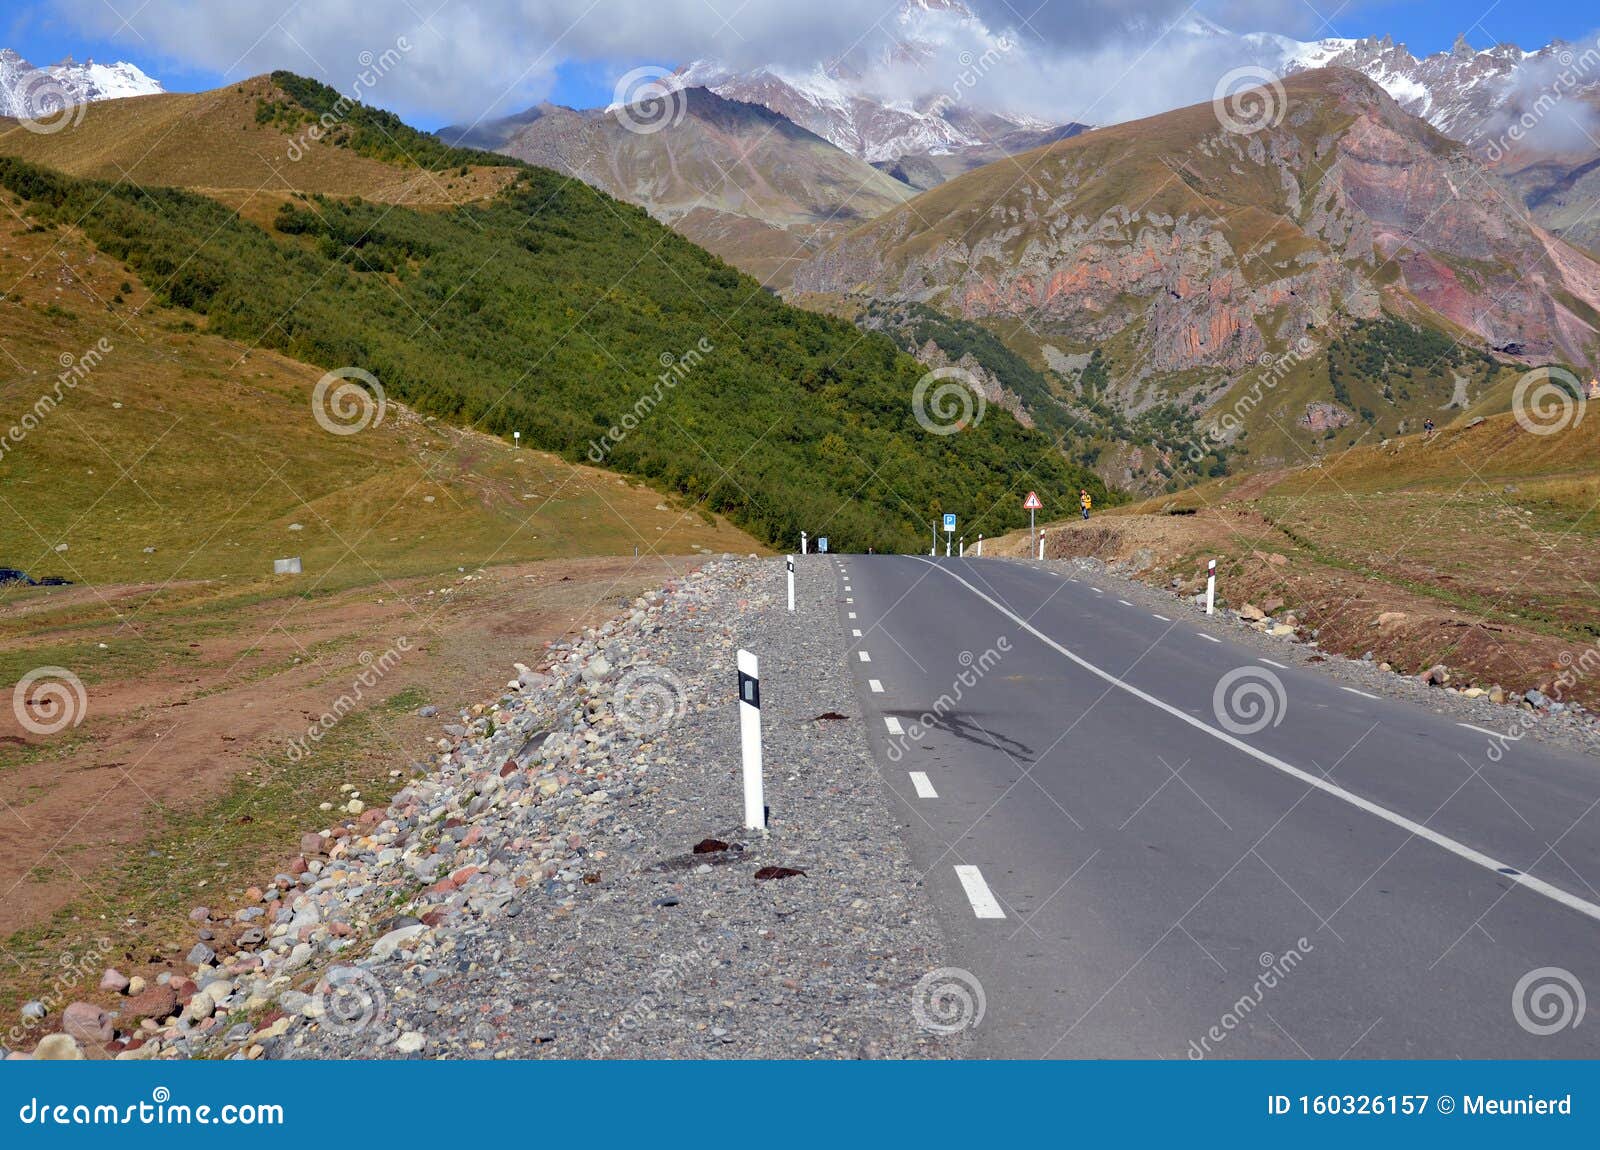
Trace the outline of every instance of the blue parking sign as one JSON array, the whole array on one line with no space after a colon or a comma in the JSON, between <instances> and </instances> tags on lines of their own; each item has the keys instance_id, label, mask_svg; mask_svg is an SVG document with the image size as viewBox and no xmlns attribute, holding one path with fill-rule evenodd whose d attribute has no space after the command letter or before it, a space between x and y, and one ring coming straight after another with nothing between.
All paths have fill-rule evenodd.
<instances>
[{"instance_id":1,"label":"blue parking sign","mask_svg":"<svg viewBox=\"0 0 1600 1150\"><path fill-rule=\"evenodd\" d=\"M818 547L819 553L828 553L828 537L818 537Z\"/></svg>"},{"instance_id":2,"label":"blue parking sign","mask_svg":"<svg viewBox=\"0 0 1600 1150\"><path fill-rule=\"evenodd\" d=\"M950 533L955 531L957 523L957 518L955 514L951 513L947 513L943 515L943 528L946 533Z\"/></svg>"}]
</instances>

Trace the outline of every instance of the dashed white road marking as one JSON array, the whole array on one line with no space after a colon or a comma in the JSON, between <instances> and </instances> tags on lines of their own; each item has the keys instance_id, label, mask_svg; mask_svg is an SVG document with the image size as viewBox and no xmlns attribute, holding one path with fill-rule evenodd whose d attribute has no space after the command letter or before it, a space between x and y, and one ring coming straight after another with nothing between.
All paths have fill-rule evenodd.
<instances>
[{"instance_id":1,"label":"dashed white road marking","mask_svg":"<svg viewBox=\"0 0 1600 1150\"><path fill-rule=\"evenodd\" d=\"M895 716L884 716L884 722L888 732L892 735L904 735L904 729L900 721Z\"/></svg>"},{"instance_id":2,"label":"dashed white road marking","mask_svg":"<svg viewBox=\"0 0 1600 1150\"><path fill-rule=\"evenodd\" d=\"M940 567L941 572L958 582L1025 631L1093 675L1244 754L1330 796L1370 814L1500 877L1515 883L1594 920L1600 922L1600 906L1528 874L1440 832L1341 787L1321 775L1303 770L1226 732L1129 683L1069 650L953 571ZM972 867L977 882L983 881Z\"/></svg>"},{"instance_id":3,"label":"dashed white road marking","mask_svg":"<svg viewBox=\"0 0 1600 1150\"><path fill-rule=\"evenodd\" d=\"M876 679L869 679L869 688L874 693L883 693L884 689L880 681Z\"/></svg>"},{"instance_id":4,"label":"dashed white road marking","mask_svg":"<svg viewBox=\"0 0 1600 1150\"><path fill-rule=\"evenodd\" d=\"M853 604L854 601L853 598L848 598L847 596L846 603L849 604Z\"/></svg>"},{"instance_id":5,"label":"dashed white road marking","mask_svg":"<svg viewBox=\"0 0 1600 1150\"><path fill-rule=\"evenodd\" d=\"M1352 687L1345 686L1341 686L1342 690L1370 699L1379 699L1379 696L1374 695L1357 689Z\"/></svg>"},{"instance_id":6,"label":"dashed white road marking","mask_svg":"<svg viewBox=\"0 0 1600 1150\"><path fill-rule=\"evenodd\" d=\"M1123 605L1132 607L1133 605L1131 602L1125 599L1119 599L1118 602Z\"/></svg>"},{"instance_id":7,"label":"dashed white road marking","mask_svg":"<svg viewBox=\"0 0 1600 1150\"><path fill-rule=\"evenodd\" d=\"M1272 667L1280 669L1288 669L1287 665L1262 657L1257 660Z\"/></svg>"},{"instance_id":8,"label":"dashed white road marking","mask_svg":"<svg viewBox=\"0 0 1600 1150\"><path fill-rule=\"evenodd\" d=\"M852 629L852 637L862 637L862 633L860 629Z\"/></svg>"},{"instance_id":9,"label":"dashed white road marking","mask_svg":"<svg viewBox=\"0 0 1600 1150\"><path fill-rule=\"evenodd\" d=\"M913 786L918 797L925 799L934 799L938 797L937 793L925 772L913 771L908 773Z\"/></svg>"},{"instance_id":10,"label":"dashed white road marking","mask_svg":"<svg viewBox=\"0 0 1600 1150\"><path fill-rule=\"evenodd\" d=\"M1159 620L1170 623L1172 621L1170 618L1160 614L1152 612L1153 617Z\"/></svg>"},{"instance_id":11,"label":"dashed white road marking","mask_svg":"<svg viewBox=\"0 0 1600 1150\"><path fill-rule=\"evenodd\" d=\"M871 662L870 655L865 649L858 652L859 658L861 662Z\"/></svg>"},{"instance_id":12,"label":"dashed white road marking","mask_svg":"<svg viewBox=\"0 0 1600 1150\"><path fill-rule=\"evenodd\" d=\"M1104 594L1103 590L1097 587L1090 587L1096 594Z\"/></svg>"},{"instance_id":13,"label":"dashed white road marking","mask_svg":"<svg viewBox=\"0 0 1600 1150\"><path fill-rule=\"evenodd\" d=\"M1472 724L1459 721L1456 725L1494 738L1498 740L1510 738L1505 732L1498 732Z\"/></svg>"},{"instance_id":14,"label":"dashed white road marking","mask_svg":"<svg viewBox=\"0 0 1600 1150\"><path fill-rule=\"evenodd\" d=\"M848 618L852 620L857 618L856 612L848 612Z\"/></svg>"},{"instance_id":15,"label":"dashed white road marking","mask_svg":"<svg viewBox=\"0 0 1600 1150\"><path fill-rule=\"evenodd\" d=\"M1196 632L1197 635L1203 639L1216 643L1220 643L1221 641L1215 637L1207 633L1201 632Z\"/></svg>"},{"instance_id":16,"label":"dashed white road marking","mask_svg":"<svg viewBox=\"0 0 1600 1150\"><path fill-rule=\"evenodd\" d=\"M976 917L982 919L1003 919L1007 916L991 892L978 867L970 865L955 865L954 870L973 908Z\"/></svg>"}]
</instances>

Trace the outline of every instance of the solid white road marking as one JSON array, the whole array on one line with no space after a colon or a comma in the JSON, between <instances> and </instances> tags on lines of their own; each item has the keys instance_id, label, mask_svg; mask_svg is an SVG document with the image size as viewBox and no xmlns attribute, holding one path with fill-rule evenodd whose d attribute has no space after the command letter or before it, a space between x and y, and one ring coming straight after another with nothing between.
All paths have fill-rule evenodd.
<instances>
[{"instance_id":1,"label":"solid white road marking","mask_svg":"<svg viewBox=\"0 0 1600 1150\"><path fill-rule=\"evenodd\" d=\"M1287 665L1262 657L1257 660L1272 667L1280 669L1288 669Z\"/></svg>"},{"instance_id":2,"label":"solid white road marking","mask_svg":"<svg viewBox=\"0 0 1600 1150\"><path fill-rule=\"evenodd\" d=\"M938 569L1053 649L1097 677L1247 755L1295 779L1400 828L1486 870L1600 922L1600 906L1525 873L1437 831L1352 792L1318 775L1301 769L1195 717L1104 670L1061 645L953 571Z\"/></svg>"},{"instance_id":3,"label":"solid white road marking","mask_svg":"<svg viewBox=\"0 0 1600 1150\"><path fill-rule=\"evenodd\" d=\"M982 919L1005 919L1005 913L991 892L978 867L969 865L955 865L954 870L973 908L976 917Z\"/></svg>"},{"instance_id":4,"label":"solid white road marking","mask_svg":"<svg viewBox=\"0 0 1600 1150\"><path fill-rule=\"evenodd\" d=\"M1376 700L1380 697L1348 686L1341 686L1342 690L1370 699Z\"/></svg>"},{"instance_id":5,"label":"solid white road marking","mask_svg":"<svg viewBox=\"0 0 1600 1150\"><path fill-rule=\"evenodd\" d=\"M1170 618L1157 613L1152 613L1153 617L1164 622L1171 622Z\"/></svg>"},{"instance_id":6,"label":"solid white road marking","mask_svg":"<svg viewBox=\"0 0 1600 1150\"><path fill-rule=\"evenodd\" d=\"M891 735L903 735L904 731L903 727L899 720L893 716L885 716L884 720L886 728Z\"/></svg>"},{"instance_id":7,"label":"solid white road marking","mask_svg":"<svg viewBox=\"0 0 1600 1150\"><path fill-rule=\"evenodd\" d=\"M862 633L860 629L852 629L852 637L862 637Z\"/></svg>"},{"instance_id":8,"label":"solid white road marking","mask_svg":"<svg viewBox=\"0 0 1600 1150\"><path fill-rule=\"evenodd\" d=\"M869 653L865 649L858 652L860 661L865 662L869 662L871 661Z\"/></svg>"},{"instance_id":9,"label":"solid white road marking","mask_svg":"<svg viewBox=\"0 0 1600 1150\"><path fill-rule=\"evenodd\" d=\"M1458 722L1456 725L1499 740L1517 741L1521 736L1513 737L1505 732L1499 732L1464 722Z\"/></svg>"},{"instance_id":10,"label":"solid white road marking","mask_svg":"<svg viewBox=\"0 0 1600 1150\"><path fill-rule=\"evenodd\" d=\"M869 688L874 693L883 693L884 689L880 681L876 679L869 679Z\"/></svg>"},{"instance_id":11,"label":"solid white road marking","mask_svg":"<svg viewBox=\"0 0 1600 1150\"><path fill-rule=\"evenodd\" d=\"M1196 634L1203 639L1216 643L1220 643L1220 640L1213 636L1203 632L1197 632Z\"/></svg>"},{"instance_id":12,"label":"solid white road marking","mask_svg":"<svg viewBox=\"0 0 1600 1150\"><path fill-rule=\"evenodd\" d=\"M933 799L938 797L937 793L925 772L913 771L908 773L918 798Z\"/></svg>"}]
</instances>

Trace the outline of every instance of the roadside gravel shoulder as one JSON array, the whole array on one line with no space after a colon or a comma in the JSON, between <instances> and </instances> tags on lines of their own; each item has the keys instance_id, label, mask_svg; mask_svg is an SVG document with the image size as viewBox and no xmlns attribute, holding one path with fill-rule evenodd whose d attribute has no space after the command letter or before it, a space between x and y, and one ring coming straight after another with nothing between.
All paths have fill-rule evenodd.
<instances>
[{"instance_id":1,"label":"roadside gravel shoulder","mask_svg":"<svg viewBox=\"0 0 1600 1150\"><path fill-rule=\"evenodd\" d=\"M235 1057L699 1058L940 1057L956 1054L958 1039L924 1032L912 1014L913 988L942 962L943 944L928 897L904 848L865 737L839 627L834 569L822 558L800 559L798 611L785 610L783 560L716 562L598 631L464 723L447 726L436 772L402 792L336 882L314 884L285 908L312 954L275 979L272 960L243 989L272 1007L232 1049ZM760 657L769 831L743 831L735 654L743 646ZM326 945L314 923L355 922L362 943Z\"/></svg>"}]
</instances>

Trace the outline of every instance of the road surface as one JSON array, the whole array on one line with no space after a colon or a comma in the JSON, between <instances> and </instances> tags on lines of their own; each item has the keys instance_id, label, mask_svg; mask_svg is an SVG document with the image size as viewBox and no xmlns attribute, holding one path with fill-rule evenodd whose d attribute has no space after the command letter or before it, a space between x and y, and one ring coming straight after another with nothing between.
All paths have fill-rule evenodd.
<instances>
[{"instance_id":1,"label":"road surface","mask_svg":"<svg viewBox=\"0 0 1600 1150\"><path fill-rule=\"evenodd\" d=\"M846 555L826 557L876 758L950 942L958 994L943 1001L957 1021L971 1021L980 989L983 1017L971 1031L975 1057L1306 1058L1600 1057L1600 1020L1581 1021L1584 988L1600 988L1600 831L1600 762L1522 740L1491 759L1487 735L1412 704L1365 695L1313 670L1268 661L1177 600L1164 607L1118 583L1001 560Z\"/></svg>"}]
</instances>

